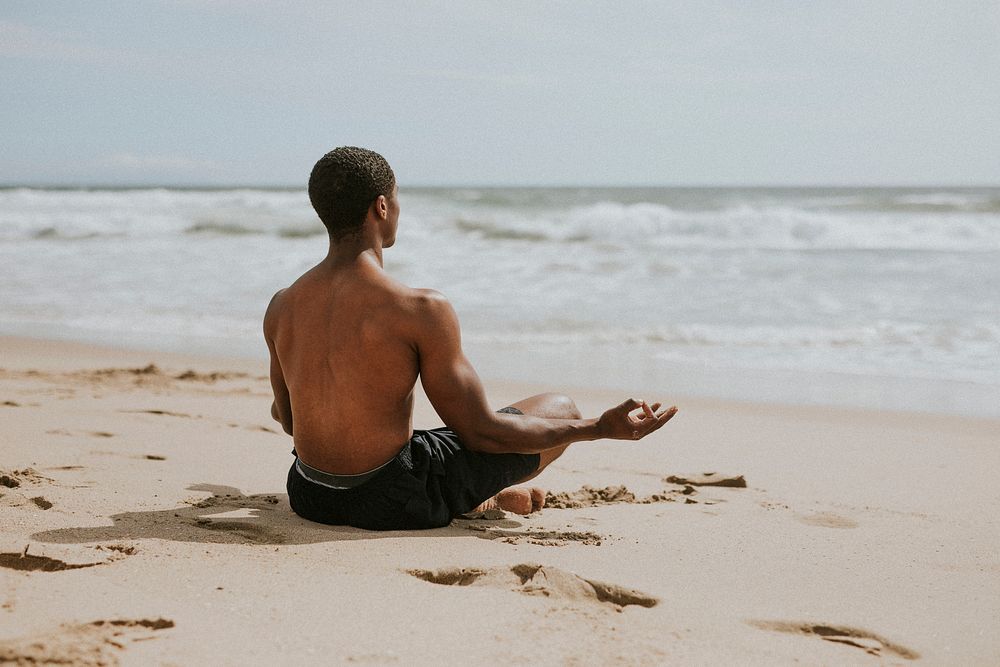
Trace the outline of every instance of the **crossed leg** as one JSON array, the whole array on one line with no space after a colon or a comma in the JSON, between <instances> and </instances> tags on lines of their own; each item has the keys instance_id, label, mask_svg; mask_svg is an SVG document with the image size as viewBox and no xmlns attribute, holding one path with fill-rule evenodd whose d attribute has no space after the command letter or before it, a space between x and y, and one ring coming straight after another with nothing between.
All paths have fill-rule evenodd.
<instances>
[{"instance_id":1,"label":"crossed leg","mask_svg":"<svg viewBox=\"0 0 1000 667\"><path fill-rule=\"evenodd\" d=\"M583 418L572 399L565 395L553 393L543 393L513 403L510 407L516 408L526 415L555 419L578 419ZM540 509L544 506L545 492L537 487L512 486L499 492L496 496L485 501L478 509L482 510L496 507L519 514L526 514ZM522 484L534 478L561 455L569 445L565 445L541 452L539 466L535 471L518 482Z\"/></svg>"}]
</instances>

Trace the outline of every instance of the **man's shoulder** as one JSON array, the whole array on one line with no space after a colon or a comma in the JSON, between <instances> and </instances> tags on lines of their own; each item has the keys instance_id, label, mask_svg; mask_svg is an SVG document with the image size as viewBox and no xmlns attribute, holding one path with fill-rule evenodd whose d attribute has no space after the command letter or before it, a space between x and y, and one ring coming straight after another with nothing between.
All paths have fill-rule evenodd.
<instances>
[{"instance_id":1,"label":"man's shoulder","mask_svg":"<svg viewBox=\"0 0 1000 667\"><path fill-rule=\"evenodd\" d=\"M427 288L409 288L410 294L410 299L419 307L431 308L440 307L449 304L448 299L440 292L436 290Z\"/></svg>"},{"instance_id":2,"label":"man's shoulder","mask_svg":"<svg viewBox=\"0 0 1000 667\"><path fill-rule=\"evenodd\" d=\"M406 287L398 283L393 296L382 313L401 328L396 330L407 338L420 339L440 333L443 327L450 328L457 325L457 316L449 301L441 292L431 289Z\"/></svg>"},{"instance_id":3,"label":"man's shoulder","mask_svg":"<svg viewBox=\"0 0 1000 667\"><path fill-rule=\"evenodd\" d=\"M443 314L455 312L446 296L437 290L425 288L408 288L408 292L405 297L406 304L413 314L424 317L439 317Z\"/></svg>"},{"instance_id":4,"label":"man's shoulder","mask_svg":"<svg viewBox=\"0 0 1000 667\"><path fill-rule=\"evenodd\" d=\"M283 288L276 291L272 297L269 304L269 308L276 305L280 303L280 301L289 288Z\"/></svg>"},{"instance_id":5,"label":"man's shoulder","mask_svg":"<svg viewBox=\"0 0 1000 667\"><path fill-rule=\"evenodd\" d=\"M266 330L269 326L269 324L273 322L279 313L282 307L283 298L287 288L284 288L279 290L273 295L268 304L264 317L264 325Z\"/></svg>"}]
</instances>

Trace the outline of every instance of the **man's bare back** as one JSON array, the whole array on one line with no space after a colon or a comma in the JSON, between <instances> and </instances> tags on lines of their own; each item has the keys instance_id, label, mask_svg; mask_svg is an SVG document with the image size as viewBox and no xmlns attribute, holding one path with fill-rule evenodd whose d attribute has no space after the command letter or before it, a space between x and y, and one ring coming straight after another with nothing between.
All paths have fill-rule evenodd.
<instances>
[{"instance_id":1,"label":"man's bare back","mask_svg":"<svg viewBox=\"0 0 1000 667\"><path fill-rule=\"evenodd\" d=\"M417 438L412 425L413 392L417 378L448 430L432 435L419 431L420 444L434 461L426 466L457 476L468 475L477 480L450 479L446 495L431 502L449 505L428 520L439 526L443 511L461 513L472 500L492 489L472 506L501 491L483 480L502 468L511 468L503 484L524 481L538 474L573 442L605 438L637 440L663 426L677 410L630 399L594 419L583 419L568 397L546 394L515 403L510 414L496 413L489 405L477 374L463 353L457 315L444 297L432 290L412 289L390 278L383 270L382 253L395 242L399 214L398 191L391 170L381 157L364 149L345 148L332 151L317 164L310 181L310 199L331 234L330 248L325 259L272 299L264 319L264 332L271 356L272 415L294 439L299 474L315 476L309 481L342 493L333 503L348 506L350 494L380 504L375 482L362 491L349 491L350 477L392 464L401 470L412 464L406 446ZM310 518L330 523L346 522L351 513L337 508L334 519L312 510ZM410 485L408 474L397 471L382 474L398 487ZM304 493L321 492L305 486L292 469L288 482ZM415 503L396 487L400 508ZM372 523L376 528L395 525L391 518ZM312 505L327 502L318 495ZM419 521L399 525L422 527ZM364 515L350 520L364 524Z\"/></svg>"},{"instance_id":2,"label":"man's bare back","mask_svg":"<svg viewBox=\"0 0 1000 667\"><path fill-rule=\"evenodd\" d=\"M426 291L410 289L388 277L367 253L352 257L322 262L273 298L265 320L275 365L280 358L280 367L272 370L280 390L281 379L296 402L289 404L296 451L301 459L319 469L345 474L363 473L389 460L412 435L413 392L420 368L414 331L419 327L426 300L436 298Z\"/></svg>"}]
</instances>

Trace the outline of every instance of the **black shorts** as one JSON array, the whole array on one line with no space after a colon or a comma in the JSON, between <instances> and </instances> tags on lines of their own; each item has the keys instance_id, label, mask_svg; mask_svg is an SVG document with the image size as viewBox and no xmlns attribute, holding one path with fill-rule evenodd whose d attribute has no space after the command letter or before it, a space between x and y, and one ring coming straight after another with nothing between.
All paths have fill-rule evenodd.
<instances>
[{"instance_id":1,"label":"black shorts","mask_svg":"<svg viewBox=\"0 0 1000 667\"><path fill-rule=\"evenodd\" d=\"M287 476L287 488L290 504L294 512L305 519L331 525L345 525L374 530L398 530L433 528L447 525L453 517L470 511L487 499L536 471L540 461L540 454L492 454L466 450L454 432L446 427L428 430L415 430L412 437L399 453L368 480L354 488L337 489L322 485L304 477L293 463ZM501 411L519 413L512 407Z\"/></svg>"}]
</instances>

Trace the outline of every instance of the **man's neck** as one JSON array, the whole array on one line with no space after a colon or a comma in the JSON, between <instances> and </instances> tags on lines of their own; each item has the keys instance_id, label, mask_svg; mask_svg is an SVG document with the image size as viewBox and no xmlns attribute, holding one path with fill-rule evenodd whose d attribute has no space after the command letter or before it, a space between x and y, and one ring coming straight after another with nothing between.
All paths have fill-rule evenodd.
<instances>
[{"instance_id":1,"label":"man's neck","mask_svg":"<svg viewBox=\"0 0 1000 667\"><path fill-rule=\"evenodd\" d=\"M364 264L375 263L380 269L384 267L382 254L383 250L380 240L368 238L363 233L358 235L345 237L339 240L331 239L327 256L324 262L333 267L341 267L354 264Z\"/></svg>"}]
</instances>

